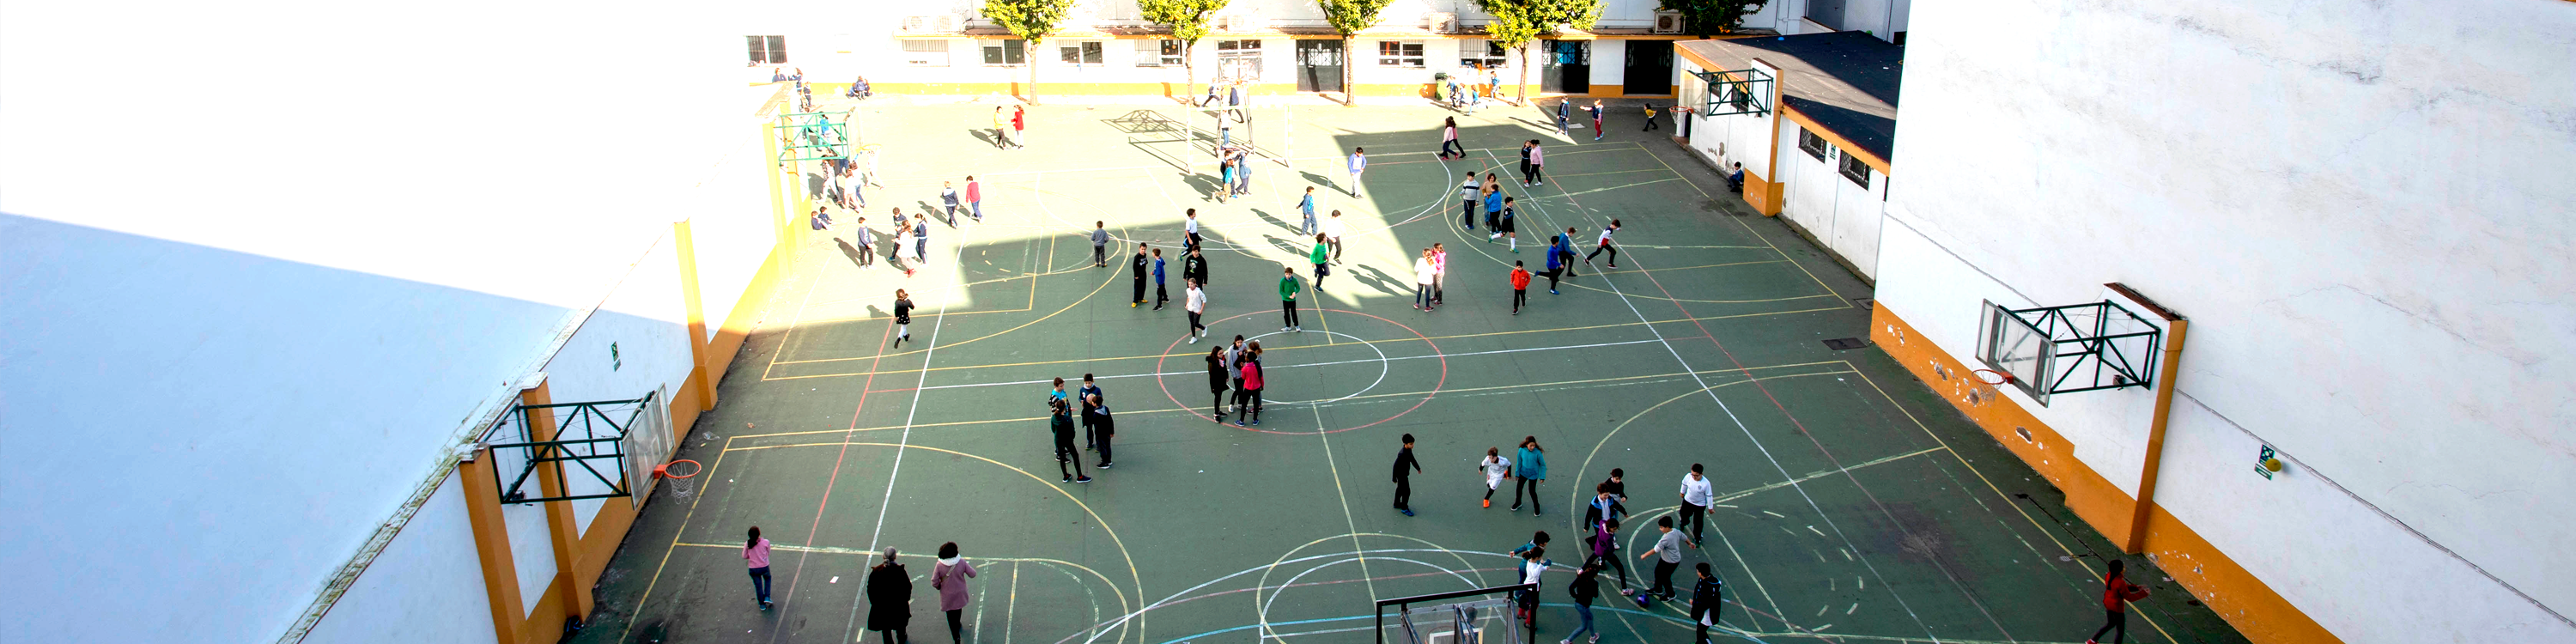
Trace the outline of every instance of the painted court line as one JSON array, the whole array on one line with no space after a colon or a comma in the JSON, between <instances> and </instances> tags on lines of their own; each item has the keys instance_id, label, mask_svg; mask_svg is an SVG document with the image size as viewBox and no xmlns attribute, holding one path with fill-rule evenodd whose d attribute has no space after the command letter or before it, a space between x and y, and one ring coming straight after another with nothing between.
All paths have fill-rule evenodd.
<instances>
[{"instance_id":1,"label":"painted court line","mask_svg":"<svg viewBox=\"0 0 2576 644\"><path fill-rule=\"evenodd\" d=\"M1293 368L1316 367L1426 359L1449 358L1542 351L1595 348L1639 344L1652 344L1658 340L1629 341L1546 347L1534 347L1450 354L1434 354L1415 356L1397 356L1378 359L1366 359L1283 365L1274 368ZM1052 378L1017 381L926 386L913 389L921 391L1002 386L1020 386L1052 383ZM1205 373L1199 370L1189 370L1098 376L1095 380L1160 377ZM886 390L891 391L913 391L909 390Z\"/></svg>"},{"instance_id":2,"label":"painted court line","mask_svg":"<svg viewBox=\"0 0 2576 644\"><path fill-rule=\"evenodd\" d=\"M912 427L920 407L921 396L915 395L905 421L905 427L898 440L894 461L888 472L888 485L880 506L880 513L870 539L869 549L873 551L877 547L887 513L890 508L892 494L896 486ZM931 330L918 381L925 383L929 373L926 368L931 364L937 350L939 333L944 327L944 315L951 298L943 298L939 312L934 317ZM859 614L860 605L865 599L863 592L852 603L851 614L842 637L847 641ZM952 246L951 262L962 261L967 231L959 231L960 241ZM846 439L843 449L846 454ZM827 489L825 502L829 493Z\"/></svg>"},{"instance_id":3,"label":"painted court line","mask_svg":"<svg viewBox=\"0 0 2576 644\"><path fill-rule=\"evenodd\" d=\"M1758 452L1762 454L1773 466L1782 479L1789 480L1794 478L1751 430L1722 398L1705 381L1700 379L1695 368L1669 342L1665 342L1664 346L1675 360L1687 371L1692 372L1694 380L1699 380L1704 392L1756 447ZM1844 534L1815 500L1800 486L1791 482L1791 489L1798 491L1800 495L1827 524L1835 528L1837 535ZM1612 289L1613 293L1619 295L1622 303L1641 321L1648 319L1613 281L1604 277L1600 280ZM1928 624L1924 623L1900 594L1895 594L1891 589L1891 594L1905 610L1909 617L1915 620L1927 636L1937 638L1938 636L1930 632ZM1542 217L1548 219L1553 229L1555 223L1533 199L1532 206ZM1885 582L1883 574L1878 572L1873 563L1865 559L1861 562L1871 570L1873 575L1881 575L1881 582ZM1659 330L1648 324L1647 329L1661 341L1663 337ZM1846 546L1851 546L1850 539L1846 536L1842 538ZM1702 332L1713 337L1703 326ZM1722 342L1718 347L1724 353ZM1683 312L1686 317L1689 313ZM1651 275L1647 276L1651 280Z\"/></svg>"}]
</instances>

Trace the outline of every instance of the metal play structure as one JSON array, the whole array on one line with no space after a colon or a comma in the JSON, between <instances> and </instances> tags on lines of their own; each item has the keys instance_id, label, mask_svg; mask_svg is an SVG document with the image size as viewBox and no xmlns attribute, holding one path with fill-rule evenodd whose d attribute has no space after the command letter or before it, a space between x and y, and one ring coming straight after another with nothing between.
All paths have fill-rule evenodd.
<instances>
[{"instance_id":1,"label":"metal play structure","mask_svg":"<svg viewBox=\"0 0 2576 644\"><path fill-rule=\"evenodd\" d=\"M854 109L838 112L797 112L780 114L772 128L779 138L778 161L782 163L816 160L844 160L849 158L857 143L857 137L850 131Z\"/></svg>"}]
</instances>

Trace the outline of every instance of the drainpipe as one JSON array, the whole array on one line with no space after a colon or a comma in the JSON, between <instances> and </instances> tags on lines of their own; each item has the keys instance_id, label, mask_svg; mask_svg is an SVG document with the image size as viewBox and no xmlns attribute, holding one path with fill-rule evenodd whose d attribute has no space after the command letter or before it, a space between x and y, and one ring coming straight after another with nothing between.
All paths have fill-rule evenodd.
<instances>
[{"instance_id":1,"label":"drainpipe","mask_svg":"<svg viewBox=\"0 0 2576 644\"><path fill-rule=\"evenodd\" d=\"M2122 547L2125 553L2135 554L2145 551L2148 524L2150 519L2173 398L2179 383L2178 365L2186 336L2188 320L2118 283L2111 283L2107 287L2141 304L2161 318L2166 326L2157 374L2163 380L2157 386L2150 430L2131 518Z\"/></svg>"}]
</instances>

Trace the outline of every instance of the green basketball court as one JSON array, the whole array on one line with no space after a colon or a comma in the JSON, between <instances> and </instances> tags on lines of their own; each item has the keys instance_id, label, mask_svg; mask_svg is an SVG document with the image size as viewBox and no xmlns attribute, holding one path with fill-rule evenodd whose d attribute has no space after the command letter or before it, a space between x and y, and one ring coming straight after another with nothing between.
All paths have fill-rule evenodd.
<instances>
[{"instance_id":1,"label":"green basketball court","mask_svg":"<svg viewBox=\"0 0 2576 644\"><path fill-rule=\"evenodd\" d=\"M861 579L889 546L915 577L911 636L945 642L945 625L928 578L937 546L954 540L981 572L964 615L969 640L996 644L1370 641L1375 600L1512 584L1510 551L1541 529L1556 535L1538 641L1556 641L1577 624L1564 587L1582 548L1575 525L1595 484L1624 468L1632 516L1621 534L1634 588L1652 583L1635 558L1655 541L1654 519L1674 514L1682 473L1703 463L1718 495L1703 545L1689 554L1675 582L1687 592L1692 563L1709 562L1728 589L1721 639L1766 642L2079 642L2102 621L2099 572L2118 548L2067 514L2057 492L1874 347L1834 349L1826 341L1867 337L1870 289L1777 220L1757 216L1663 130L1642 133L1634 105L1614 107L1605 140L1559 135L1541 110L1501 108L1459 118L1467 159L1437 160L1441 111L1428 107L1277 106L1256 112L1257 160L1251 196L1218 204L1205 115L1175 106L1033 107L1026 150L992 148L989 105L889 105L877 100L859 110L867 142L880 145L884 187L870 190L867 223L884 236L891 206L913 215L936 204L941 182L983 181L983 222L933 225L928 263L861 270L848 223L826 234L796 224L800 252L681 456L706 465L683 489L665 481L602 579L595 619L576 641L852 642L867 637ZM1117 419L1116 466L1087 484L1060 483L1045 420L1048 380L1096 374ZM1271 376L1260 427L1212 423L1203 356L1236 334L1260 341ZM1282 332L1276 283L1284 266L1311 280L1295 204L1307 185L1347 222L1343 263L1301 298L1303 332ZM2130 577L2160 592L2134 607L2132 641L2237 642L2244 639L2140 558ZM1527 309L1513 316L1506 274L1515 259L1542 270L1547 231L1575 228L1584 250L1611 218L1621 219L1619 268L1581 266L1555 295L1536 279ZM1540 516L1507 509L1508 488L1486 509L1476 464L1488 447L1509 454L1524 435L1547 448ZM1457 187L1464 172L1496 172L1519 204L1520 253L1459 227ZM1211 267L1207 340L1185 342L1179 269L1183 208L1198 208ZM1686 642L1684 605L1608 601L1596 611L1605 642ZM1140 240L1167 253L1172 305L1131 308L1126 257ZM1449 251L1446 305L1430 313L1410 308L1413 255L1437 242ZM774 541L774 609L757 609L738 549L753 525ZM1389 466L1405 432L1418 437L1412 518L1390 508ZM1532 137L1546 141L1547 184L1519 186L1516 149ZM1365 145L1372 162L1356 197L1344 195L1343 155ZM913 298L912 341L891 347L893 291ZM1087 236L1099 220L1113 235L1109 268L1093 268Z\"/></svg>"}]
</instances>

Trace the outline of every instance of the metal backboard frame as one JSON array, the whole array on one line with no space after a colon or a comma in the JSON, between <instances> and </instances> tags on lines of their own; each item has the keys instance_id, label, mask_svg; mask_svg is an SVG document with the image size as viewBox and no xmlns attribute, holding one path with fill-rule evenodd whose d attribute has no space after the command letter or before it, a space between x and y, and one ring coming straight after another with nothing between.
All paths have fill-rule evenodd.
<instances>
[{"instance_id":1,"label":"metal backboard frame","mask_svg":"<svg viewBox=\"0 0 2576 644\"><path fill-rule=\"evenodd\" d=\"M1976 356L1986 367L2011 375L2012 384L2045 407L2053 394L2129 388L2153 388L2163 329L2111 300L2091 303L2011 310L1991 302L1985 302Z\"/></svg>"},{"instance_id":2,"label":"metal backboard frame","mask_svg":"<svg viewBox=\"0 0 2576 644\"><path fill-rule=\"evenodd\" d=\"M629 431L649 426L650 411L657 407L658 393L632 400L515 406L480 437L494 460L492 470L501 503L514 504L629 497L633 490L626 448ZM538 477L546 467L553 467L562 479L562 487L554 494L544 493ZM550 436L538 437L533 430L540 418L549 419L555 429ZM576 486L606 488L605 492L575 494ZM573 477L575 471L582 472L587 478Z\"/></svg>"},{"instance_id":3,"label":"metal backboard frame","mask_svg":"<svg viewBox=\"0 0 2576 644\"><path fill-rule=\"evenodd\" d=\"M1771 97L1775 79L1767 72L1760 69L1697 71L1691 73L1706 83L1709 89L1707 102L1701 110L1704 116L1747 115L1767 116L1772 113Z\"/></svg>"}]
</instances>

